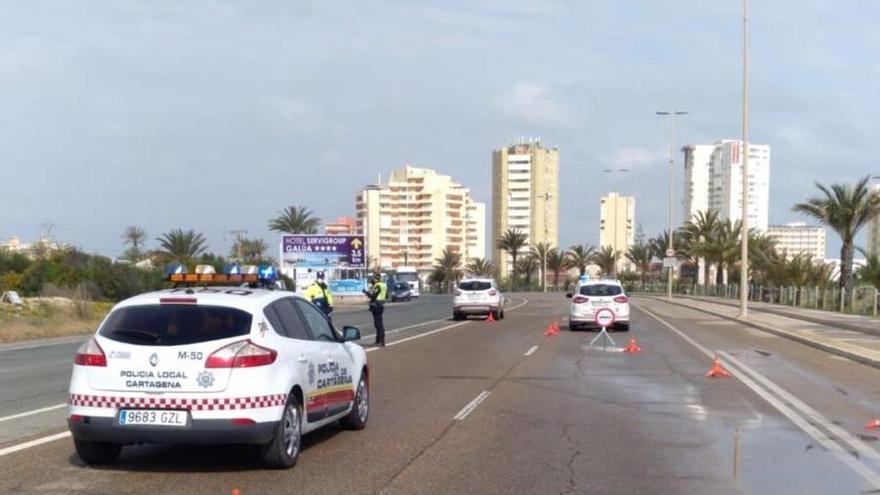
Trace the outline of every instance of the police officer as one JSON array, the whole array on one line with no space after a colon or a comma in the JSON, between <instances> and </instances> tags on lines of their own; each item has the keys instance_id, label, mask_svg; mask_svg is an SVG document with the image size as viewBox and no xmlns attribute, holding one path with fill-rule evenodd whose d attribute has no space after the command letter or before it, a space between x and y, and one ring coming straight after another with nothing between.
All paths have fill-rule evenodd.
<instances>
[{"instance_id":1,"label":"police officer","mask_svg":"<svg viewBox=\"0 0 880 495\"><path fill-rule=\"evenodd\" d=\"M333 297L331 291L325 281L325 275L323 271L317 273L315 281L308 287L304 295L304 297L313 303L327 315L329 316L333 309Z\"/></svg>"},{"instance_id":2,"label":"police officer","mask_svg":"<svg viewBox=\"0 0 880 495\"><path fill-rule=\"evenodd\" d=\"M387 285L381 281L380 275L376 274L371 279L370 289L363 292L369 297L369 308L373 318L374 326L376 330L376 337L375 346L385 347L385 331L383 317L385 302L387 298Z\"/></svg>"}]
</instances>

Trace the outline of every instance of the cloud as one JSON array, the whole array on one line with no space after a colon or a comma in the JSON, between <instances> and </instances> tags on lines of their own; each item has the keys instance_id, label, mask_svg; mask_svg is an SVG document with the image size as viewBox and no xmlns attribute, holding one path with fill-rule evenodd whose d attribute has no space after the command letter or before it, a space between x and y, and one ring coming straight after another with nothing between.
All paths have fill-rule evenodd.
<instances>
[{"instance_id":1,"label":"cloud","mask_svg":"<svg viewBox=\"0 0 880 495\"><path fill-rule=\"evenodd\" d=\"M659 164L668 162L668 150L664 149L652 149L641 147L623 147L608 155L603 158L602 162L609 167L635 169L633 168L654 167Z\"/></svg>"},{"instance_id":2,"label":"cloud","mask_svg":"<svg viewBox=\"0 0 880 495\"><path fill-rule=\"evenodd\" d=\"M572 111L556 100L550 88L541 84L525 80L520 80L496 102L498 107L509 117L515 118L523 123L540 127L557 128L569 127L574 122L574 116Z\"/></svg>"}]
</instances>

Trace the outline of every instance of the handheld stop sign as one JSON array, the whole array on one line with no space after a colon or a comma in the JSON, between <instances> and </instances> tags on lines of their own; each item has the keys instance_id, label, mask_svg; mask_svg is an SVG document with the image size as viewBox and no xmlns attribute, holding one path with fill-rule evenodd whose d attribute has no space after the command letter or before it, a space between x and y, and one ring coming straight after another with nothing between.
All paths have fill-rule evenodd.
<instances>
[{"instance_id":1,"label":"handheld stop sign","mask_svg":"<svg viewBox=\"0 0 880 495\"><path fill-rule=\"evenodd\" d=\"M614 324L616 317L614 311L608 308L602 308L595 312L595 318L594 320L598 327L606 328L611 326Z\"/></svg>"}]
</instances>

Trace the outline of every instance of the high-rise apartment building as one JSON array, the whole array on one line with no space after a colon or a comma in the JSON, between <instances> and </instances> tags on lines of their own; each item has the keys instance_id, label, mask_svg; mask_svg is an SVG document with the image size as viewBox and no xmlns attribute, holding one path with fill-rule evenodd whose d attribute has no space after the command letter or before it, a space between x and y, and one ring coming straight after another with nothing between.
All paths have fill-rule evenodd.
<instances>
[{"instance_id":1,"label":"high-rise apartment building","mask_svg":"<svg viewBox=\"0 0 880 495\"><path fill-rule=\"evenodd\" d=\"M620 256L618 263L619 268L626 264L625 254L634 243L634 236L636 227L635 220L635 197L629 196L620 196L617 192L612 192L600 199L600 247L612 247Z\"/></svg>"},{"instance_id":2,"label":"high-rise apartment building","mask_svg":"<svg viewBox=\"0 0 880 495\"><path fill-rule=\"evenodd\" d=\"M485 258L485 204L473 200L468 189L431 169L408 166L392 173L387 183L367 186L356 195L357 233L365 236L366 254L372 266L394 268L402 266L415 266L422 277L430 273L445 249L462 254L462 262L475 257Z\"/></svg>"},{"instance_id":3,"label":"high-rise apartment building","mask_svg":"<svg viewBox=\"0 0 880 495\"><path fill-rule=\"evenodd\" d=\"M778 226L770 226L767 230L766 235L775 241L775 248L778 253L790 259L796 255L803 254L810 255L815 261L824 261L826 256L826 231L823 227L810 226L802 222L796 222Z\"/></svg>"},{"instance_id":4,"label":"high-rise apartment building","mask_svg":"<svg viewBox=\"0 0 880 495\"><path fill-rule=\"evenodd\" d=\"M716 147L715 145L688 145L683 148L684 154L684 182L683 191L684 211L683 222L695 220L699 211L707 211L709 206L709 178L712 155Z\"/></svg>"},{"instance_id":5,"label":"high-rise apartment building","mask_svg":"<svg viewBox=\"0 0 880 495\"><path fill-rule=\"evenodd\" d=\"M509 254L496 248L498 241L508 229L518 229L527 236L528 241L522 252L528 252L531 246L538 243L545 243L553 247L558 247L559 188L559 148L548 149L538 140L522 141L493 151L492 170L492 237L493 261L502 275L507 276L511 271L511 260Z\"/></svg>"},{"instance_id":6,"label":"high-rise apartment building","mask_svg":"<svg viewBox=\"0 0 880 495\"><path fill-rule=\"evenodd\" d=\"M357 230L357 223L353 218L347 217L341 217L333 222L325 224L324 227L325 234L330 235L353 235Z\"/></svg>"},{"instance_id":7,"label":"high-rise apartment building","mask_svg":"<svg viewBox=\"0 0 880 495\"><path fill-rule=\"evenodd\" d=\"M741 140L723 140L710 145L692 145L684 147L685 161L685 178L684 193L685 221L694 219L698 211L716 210L720 218L738 222L742 217L742 183L743 145ZM769 208L770 146L749 143L748 213L749 228L765 232L768 228Z\"/></svg>"}]
</instances>

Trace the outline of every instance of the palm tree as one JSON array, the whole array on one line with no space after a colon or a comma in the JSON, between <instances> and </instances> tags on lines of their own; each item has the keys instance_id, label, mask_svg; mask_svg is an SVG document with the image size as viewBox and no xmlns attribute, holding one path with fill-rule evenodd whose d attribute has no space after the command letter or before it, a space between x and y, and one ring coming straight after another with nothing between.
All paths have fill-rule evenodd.
<instances>
[{"instance_id":1,"label":"palm tree","mask_svg":"<svg viewBox=\"0 0 880 495\"><path fill-rule=\"evenodd\" d=\"M527 289L531 289L531 278L533 274L540 271L542 265L536 256L529 254L519 260L517 268L518 273L523 274L525 278L525 284Z\"/></svg>"},{"instance_id":2,"label":"palm tree","mask_svg":"<svg viewBox=\"0 0 880 495\"><path fill-rule=\"evenodd\" d=\"M572 245L565 254L571 267L578 267L581 276L586 275L586 267L591 263L592 257L596 250L594 246L580 245Z\"/></svg>"},{"instance_id":3,"label":"palm tree","mask_svg":"<svg viewBox=\"0 0 880 495\"><path fill-rule=\"evenodd\" d=\"M709 246L718 228L720 223L717 211L713 210L707 211L699 211L694 219L687 221L682 229L685 243L689 246L687 250L691 256L697 259L698 263L702 259L704 274L704 283L709 286L711 264L717 260L710 259L711 250Z\"/></svg>"},{"instance_id":4,"label":"palm tree","mask_svg":"<svg viewBox=\"0 0 880 495\"><path fill-rule=\"evenodd\" d=\"M793 206L793 210L813 217L832 229L840 236L842 243L840 253L840 271L839 286L849 291L852 286L852 268L855 237L868 222L880 213L880 195L869 187L870 176L865 176L852 187L847 184L832 184L829 188L816 182L816 187L824 194L811 198L805 203L799 203Z\"/></svg>"},{"instance_id":5,"label":"palm tree","mask_svg":"<svg viewBox=\"0 0 880 495\"><path fill-rule=\"evenodd\" d=\"M554 287L557 291L559 288L559 281L561 272L567 268L568 260L564 252L556 249L551 249L547 256L547 268L553 273Z\"/></svg>"},{"instance_id":6,"label":"palm tree","mask_svg":"<svg viewBox=\"0 0 880 495\"><path fill-rule=\"evenodd\" d=\"M626 258L636 266L639 273L640 286L644 289L645 279L647 274L650 269L651 262L653 257L650 247L644 244L639 244L631 247L629 249L625 254Z\"/></svg>"},{"instance_id":7,"label":"palm tree","mask_svg":"<svg viewBox=\"0 0 880 495\"><path fill-rule=\"evenodd\" d=\"M289 206L281 211L278 216L269 221L269 229L276 232L280 232L290 234L316 234L320 223L320 219L314 216L314 213L303 206Z\"/></svg>"},{"instance_id":8,"label":"palm tree","mask_svg":"<svg viewBox=\"0 0 880 495\"><path fill-rule=\"evenodd\" d=\"M616 267L620 254L620 253L614 250L612 246L606 246L593 253L592 260L601 270L603 274L613 276L611 277L616 277Z\"/></svg>"},{"instance_id":9,"label":"palm tree","mask_svg":"<svg viewBox=\"0 0 880 495\"><path fill-rule=\"evenodd\" d=\"M510 256L512 261L511 265L513 281L514 285L517 274L517 259L521 249L527 245L528 240L528 236L517 228L513 229L508 228L502 236L497 242L496 248L505 252Z\"/></svg>"},{"instance_id":10,"label":"palm tree","mask_svg":"<svg viewBox=\"0 0 880 495\"><path fill-rule=\"evenodd\" d=\"M160 245L160 253L168 259L184 263L190 262L204 253L207 249L206 240L203 234L198 233L191 229L185 230L179 229L173 229L156 239Z\"/></svg>"},{"instance_id":11,"label":"palm tree","mask_svg":"<svg viewBox=\"0 0 880 495\"><path fill-rule=\"evenodd\" d=\"M553 248L547 243L537 243L530 248L530 254L535 257L538 261L541 279L541 286L542 290L546 291L546 268L548 255Z\"/></svg>"},{"instance_id":12,"label":"palm tree","mask_svg":"<svg viewBox=\"0 0 880 495\"><path fill-rule=\"evenodd\" d=\"M435 271L439 271L443 274L443 278L447 283L447 289L451 288L448 284L452 283L461 278L461 272L460 268L461 262L461 255L462 254L445 249L441 252L441 257L435 260Z\"/></svg>"},{"instance_id":13,"label":"palm tree","mask_svg":"<svg viewBox=\"0 0 880 495\"><path fill-rule=\"evenodd\" d=\"M715 238L709 245L709 254L715 258L718 264L718 270L716 274L716 283L727 285L729 278L729 272L732 267L740 261L741 254L740 235L742 231L742 226L741 221L731 222L728 218L720 222L715 234Z\"/></svg>"},{"instance_id":14,"label":"palm tree","mask_svg":"<svg viewBox=\"0 0 880 495\"><path fill-rule=\"evenodd\" d=\"M476 277L488 277L492 275L494 268L492 262L484 258L473 258L466 264L466 271Z\"/></svg>"},{"instance_id":15,"label":"palm tree","mask_svg":"<svg viewBox=\"0 0 880 495\"><path fill-rule=\"evenodd\" d=\"M142 252L142 248L145 243L148 233L142 228L135 225L131 225L126 228L121 236L124 242L124 246L128 246L131 250L131 254L138 254Z\"/></svg>"},{"instance_id":16,"label":"palm tree","mask_svg":"<svg viewBox=\"0 0 880 495\"><path fill-rule=\"evenodd\" d=\"M233 245L231 251L231 256L238 258L243 262L252 264L264 260L266 252L269 247L268 243L263 239L257 239L239 238Z\"/></svg>"}]
</instances>

